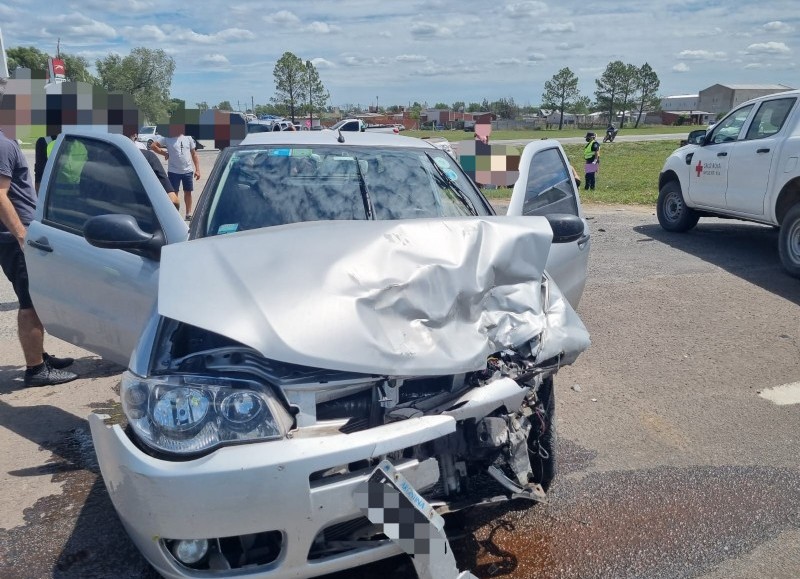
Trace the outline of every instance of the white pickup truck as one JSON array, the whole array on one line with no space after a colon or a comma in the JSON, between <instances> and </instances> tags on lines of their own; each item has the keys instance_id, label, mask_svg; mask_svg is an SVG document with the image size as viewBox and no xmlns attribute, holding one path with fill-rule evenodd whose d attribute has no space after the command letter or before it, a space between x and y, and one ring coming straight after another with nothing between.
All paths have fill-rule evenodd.
<instances>
[{"instance_id":1,"label":"white pickup truck","mask_svg":"<svg viewBox=\"0 0 800 579\"><path fill-rule=\"evenodd\" d=\"M337 130L349 132L357 132L390 133L398 134L401 129L400 129L398 125L386 124L367 124L360 119L343 119L331 127L330 130Z\"/></svg>"},{"instance_id":2,"label":"white pickup truck","mask_svg":"<svg viewBox=\"0 0 800 579\"><path fill-rule=\"evenodd\" d=\"M790 275L800 278L800 141L800 91L794 90L751 100L734 109L710 129L704 137L679 148L668 157L660 174L657 214L661 226L667 231L684 232L694 227L702 216L714 216L752 221L779 227L779 253L784 268Z\"/></svg>"}]
</instances>

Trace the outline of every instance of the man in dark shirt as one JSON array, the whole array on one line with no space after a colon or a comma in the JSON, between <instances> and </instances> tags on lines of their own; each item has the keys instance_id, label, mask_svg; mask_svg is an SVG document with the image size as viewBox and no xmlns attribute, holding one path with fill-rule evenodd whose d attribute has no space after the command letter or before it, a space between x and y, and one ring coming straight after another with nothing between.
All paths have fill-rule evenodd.
<instances>
[{"instance_id":1,"label":"man in dark shirt","mask_svg":"<svg viewBox=\"0 0 800 579\"><path fill-rule=\"evenodd\" d=\"M123 134L131 139L141 151L154 172L159 181L172 202L179 211L180 207L180 201L161 163L156 154L152 151L148 150L144 144L136 140L138 132L135 127L123 127Z\"/></svg>"},{"instance_id":2,"label":"man in dark shirt","mask_svg":"<svg viewBox=\"0 0 800 579\"><path fill-rule=\"evenodd\" d=\"M77 374L62 369L74 363L72 358L58 358L44 353L44 328L34 308L28 289L28 275L23 252L23 245L27 228L35 214L36 196L27 161L15 141L8 139L0 130L0 266L11 283L19 301L18 320L18 336L24 355L27 368L24 379L25 386L41 386L65 383L78 378ZM5 88L0 84L0 100Z\"/></svg>"}]
</instances>

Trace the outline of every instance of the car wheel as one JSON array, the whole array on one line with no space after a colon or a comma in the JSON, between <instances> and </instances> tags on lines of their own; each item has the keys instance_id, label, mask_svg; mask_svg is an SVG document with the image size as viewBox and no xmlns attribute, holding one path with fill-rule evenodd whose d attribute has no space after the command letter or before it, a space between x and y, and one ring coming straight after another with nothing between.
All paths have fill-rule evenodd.
<instances>
[{"instance_id":1,"label":"car wheel","mask_svg":"<svg viewBox=\"0 0 800 579\"><path fill-rule=\"evenodd\" d=\"M663 186L660 191L657 202L657 214L658 220L663 229L673 232L684 232L693 228L697 223L699 219L698 213L687 206L682 195L679 184L675 181L670 181Z\"/></svg>"},{"instance_id":2,"label":"car wheel","mask_svg":"<svg viewBox=\"0 0 800 579\"><path fill-rule=\"evenodd\" d=\"M556 475L556 446L557 440L555 418L555 395L553 378L549 377L542 384L537 394L537 402L531 417L532 424L527 443L530 463L533 475L532 482L539 483L545 491L549 489Z\"/></svg>"},{"instance_id":3,"label":"car wheel","mask_svg":"<svg viewBox=\"0 0 800 579\"><path fill-rule=\"evenodd\" d=\"M793 277L800 278L800 204L797 204L791 208L782 221L779 236L779 253L784 269Z\"/></svg>"},{"instance_id":4,"label":"car wheel","mask_svg":"<svg viewBox=\"0 0 800 579\"><path fill-rule=\"evenodd\" d=\"M153 142L153 139L148 139L146 143L147 148L149 151Z\"/></svg>"}]
</instances>

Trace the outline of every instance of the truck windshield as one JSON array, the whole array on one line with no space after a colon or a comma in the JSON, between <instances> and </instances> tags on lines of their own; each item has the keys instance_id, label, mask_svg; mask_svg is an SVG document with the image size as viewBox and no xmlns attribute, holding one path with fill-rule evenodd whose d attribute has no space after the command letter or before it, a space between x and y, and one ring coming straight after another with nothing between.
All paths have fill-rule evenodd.
<instances>
[{"instance_id":1,"label":"truck windshield","mask_svg":"<svg viewBox=\"0 0 800 579\"><path fill-rule=\"evenodd\" d=\"M209 236L304 221L430 218L454 216L489 215L490 211L473 184L451 157L440 150L384 147L335 147L327 146L304 148L252 146L231 152L214 185L203 234Z\"/></svg>"}]
</instances>

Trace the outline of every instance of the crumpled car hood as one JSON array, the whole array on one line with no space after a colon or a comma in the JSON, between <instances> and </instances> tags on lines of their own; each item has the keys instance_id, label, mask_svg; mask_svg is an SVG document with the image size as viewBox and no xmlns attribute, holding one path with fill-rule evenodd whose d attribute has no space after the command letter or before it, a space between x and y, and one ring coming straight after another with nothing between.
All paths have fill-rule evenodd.
<instances>
[{"instance_id":1,"label":"crumpled car hood","mask_svg":"<svg viewBox=\"0 0 800 579\"><path fill-rule=\"evenodd\" d=\"M562 353L567 364L589 345L587 330L551 280L544 292L541 283L553 232L544 218L525 217L462 218L391 221L328 221L300 223L190 241L163 248L159 287L159 314L227 337L255 349L269 359L334 370L397 376L452 374L484 369L488 355L541 336L540 361Z\"/></svg>"}]
</instances>

